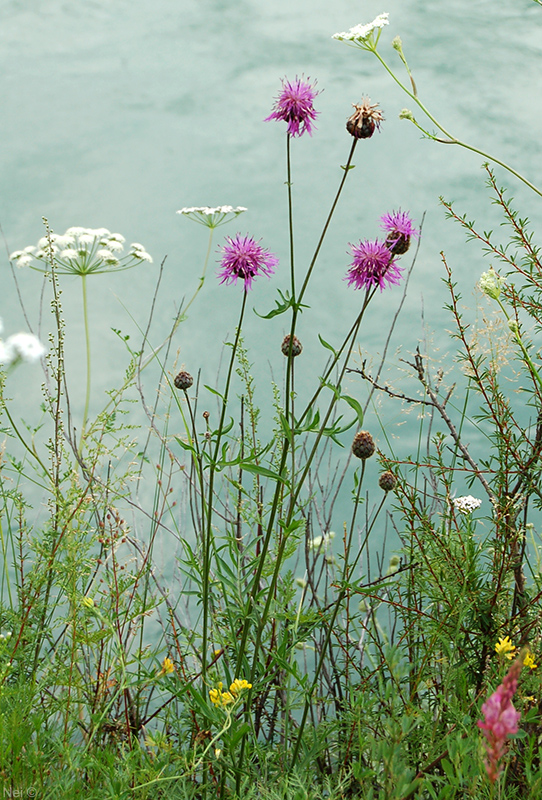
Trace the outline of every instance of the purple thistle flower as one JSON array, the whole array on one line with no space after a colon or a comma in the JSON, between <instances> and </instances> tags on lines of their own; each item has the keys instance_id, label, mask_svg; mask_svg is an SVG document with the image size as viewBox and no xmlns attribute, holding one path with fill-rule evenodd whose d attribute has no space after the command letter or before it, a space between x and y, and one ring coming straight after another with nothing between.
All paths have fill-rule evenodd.
<instances>
[{"instance_id":1,"label":"purple thistle flower","mask_svg":"<svg viewBox=\"0 0 542 800\"><path fill-rule=\"evenodd\" d=\"M288 123L287 133L294 137L300 137L305 131L312 135L313 123L318 113L313 106L313 101L319 92L314 89L315 85L300 79L296 76L295 81L292 82L282 79L282 89L275 103L272 113L263 121L282 120Z\"/></svg>"},{"instance_id":2,"label":"purple thistle flower","mask_svg":"<svg viewBox=\"0 0 542 800\"><path fill-rule=\"evenodd\" d=\"M261 274L269 276L274 273L274 268L278 263L278 258L267 250L261 247L257 241L251 237L238 234L233 238L226 236L226 243L221 249L223 254L221 261L222 271L218 273L221 283L231 284L236 283L239 278L243 280L245 285L245 291L252 288L253 279Z\"/></svg>"},{"instance_id":3,"label":"purple thistle flower","mask_svg":"<svg viewBox=\"0 0 542 800\"><path fill-rule=\"evenodd\" d=\"M381 216L381 228L387 232L386 243L391 252L395 255L402 255L409 249L411 237L418 237L420 233L419 229L415 228L409 214L400 210Z\"/></svg>"},{"instance_id":4,"label":"purple thistle flower","mask_svg":"<svg viewBox=\"0 0 542 800\"><path fill-rule=\"evenodd\" d=\"M365 240L356 245L349 244L353 256L353 260L345 278L349 285L353 285L355 289L363 289L368 290L378 285L381 291L388 285L396 285L400 282L402 269L396 262L392 253L386 244L377 240Z\"/></svg>"},{"instance_id":5,"label":"purple thistle flower","mask_svg":"<svg viewBox=\"0 0 542 800\"><path fill-rule=\"evenodd\" d=\"M522 667L522 658L520 657L514 662L496 690L485 702L482 706L482 712L485 719L477 722L478 727L482 729L487 740L486 748L487 756L484 762L489 779L494 784L501 772L500 762L506 752L508 736L514 734L518 731L518 725L521 714L514 707L511 701L517 689L519 675Z\"/></svg>"}]
</instances>

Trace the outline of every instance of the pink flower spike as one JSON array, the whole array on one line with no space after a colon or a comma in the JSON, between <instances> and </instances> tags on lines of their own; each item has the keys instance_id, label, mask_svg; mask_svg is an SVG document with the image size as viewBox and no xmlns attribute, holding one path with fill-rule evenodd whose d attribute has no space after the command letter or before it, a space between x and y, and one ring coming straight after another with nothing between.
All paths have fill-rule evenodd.
<instances>
[{"instance_id":1,"label":"pink flower spike","mask_svg":"<svg viewBox=\"0 0 542 800\"><path fill-rule=\"evenodd\" d=\"M495 783L503 769L499 763L506 753L508 736L517 733L520 716L520 712L516 711L511 701L517 689L518 680L522 665L521 655L512 665L495 692L486 700L481 709L484 719L477 722L478 727L482 730L487 740L486 748L487 754L484 764L491 783Z\"/></svg>"},{"instance_id":2,"label":"pink flower spike","mask_svg":"<svg viewBox=\"0 0 542 800\"><path fill-rule=\"evenodd\" d=\"M282 120L288 123L287 133L293 137L299 137L306 132L312 135L313 123L318 113L313 106L313 101L319 92L315 90L315 83L311 85L308 81L301 80L296 76L295 81L291 82L283 78L281 91L275 102L272 113L263 121Z\"/></svg>"},{"instance_id":3,"label":"pink flower spike","mask_svg":"<svg viewBox=\"0 0 542 800\"><path fill-rule=\"evenodd\" d=\"M390 286L399 284L401 277L402 268L397 264L387 245L379 240L365 240L356 245L350 244L353 260L345 278L349 285L353 285L355 289L363 289L368 290L378 285L381 291L385 288L386 284Z\"/></svg>"},{"instance_id":4,"label":"pink flower spike","mask_svg":"<svg viewBox=\"0 0 542 800\"><path fill-rule=\"evenodd\" d=\"M261 247L254 238L237 233L234 238L226 236L226 243L221 249L223 254L221 261L222 271L217 274L221 283L229 284L236 283L239 278L244 281L245 291L252 288L253 279L261 274L268 276L272 275L278 263L278 258L267 250Z\"/></svg>"}]
</instances>

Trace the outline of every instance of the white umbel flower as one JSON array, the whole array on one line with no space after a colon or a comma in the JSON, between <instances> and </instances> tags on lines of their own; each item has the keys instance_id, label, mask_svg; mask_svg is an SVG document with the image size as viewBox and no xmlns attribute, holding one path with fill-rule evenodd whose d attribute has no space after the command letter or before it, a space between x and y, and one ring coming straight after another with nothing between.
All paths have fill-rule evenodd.
<instances>
[{"instance_id":1,"label":"white umbel flower","mask_svg":"<svg viewBox=\"0 0 542 800\"><path fill-rule=\"evenodd\" d=\"M380 14L371 22L365 25L360 24L351 28L348 32L336 33L331 38L343 41L361 42L367 39L374 30L380 29L389 24L389 13L385 12Z\"/></svg>"},{"instance_id":2,"label":"white umbel flower","mask_svg":"<svg viewBox=\"0 0 542 800\"><path fill-rule=\"evenodd\" d=\"M460 512L464 514L470 514L481 506L482 500L474 497L471 495L454 498L452 502L455 508Z\"/></svg>"},{"instance_id":3,"label":"white umbel flower","mask_svg":"<svg viewBox=\"0 0 542 800\"><path fill-rule=\"evenodd\" d=\"M34 335L29 333L21 332L10 336L5 342L0 342L0 361L4 366L8 366L18 361L35 362L39 360L45 353L46 349L39 339Z\"/></svg>"},{"instance_id":4,"label":"white umbel flower","mask_svg":"<svg viewBox=\"0 0 542 800\"><path fill-rule=\"evenodd\" d=\"M245 207L233 207L229 204L216 207L185 207L179 210L175 213L183 215L194 221L212 229L228 222L247 210Z\"/></svg>"}]
</instances>

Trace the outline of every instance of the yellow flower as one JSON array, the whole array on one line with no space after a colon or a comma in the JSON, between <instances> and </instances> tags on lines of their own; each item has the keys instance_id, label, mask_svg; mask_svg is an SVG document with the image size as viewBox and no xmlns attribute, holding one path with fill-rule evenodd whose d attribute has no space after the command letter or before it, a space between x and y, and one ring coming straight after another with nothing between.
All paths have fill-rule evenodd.
<instances>
[{"instance_id":1,"label":"yellow flower","mask_svg":"<svg viewBox=\"0 0 542 800\"><path fill-rule=\"evenodd\" d=\"M509 637L507 636L503 638L501 637L498 642L495 646L495 652L499 655L503 655L509 660L513 658L515 654L516 650Z\"/></svg>"},{"instance_id":2,"label":"yellow flower","mask_svg":"<svg viewBox=\"0 0 542 800\"><path fill-rule=\"evenodd\" d=\"M86 596L82 598L82 603L85 607L89 609L94 607L95 605L93 598L88 596Z\"/></svg>"},{"instance_id":3,"label":"yellow flower","mask_svg":"<svg viewBox=\"0 0 542 800\"><path fill-rule=\"evenodd\" d=\"M209 695L212 702L215 706L224 706L234 702L235 697L229 692L223 692L222 690L223 682L218 682L218 688L209 690Z\"/></svg>"},{"instance_id":4,"label":"yellow flower","mask_svg":"<svg viewBox=\"0 0 542 800\"><path fill-rule=\"evenodd\" d=\"M535 663L533 655L529 652L527 652L524 659L523 664L532 670L536 669L537 668L537 664Z\"/></svg>"},{"instance_id":5,"label":"yellow flower","mask_svg":"<svg viewBox=\"0 0 542 800\"><path fill-rule=\"evenodd\" d=\"M246 689L251 689L253 685L249 683L244 679L240 679L236 678L230 686L230 691L233 696L238 697L241 692Z\"/></svg>"},{"instance_id":6,"label":"yellow flower","mask_svg":"<svg viewBox=\"0 0 542 800\"><path fill-rule=\"evenodd\" d=\"M175 670L173 661L168 657L163 660L160 672L159 671L158 676L160 676L173 673Z\"/></svg>"}]
</instances>

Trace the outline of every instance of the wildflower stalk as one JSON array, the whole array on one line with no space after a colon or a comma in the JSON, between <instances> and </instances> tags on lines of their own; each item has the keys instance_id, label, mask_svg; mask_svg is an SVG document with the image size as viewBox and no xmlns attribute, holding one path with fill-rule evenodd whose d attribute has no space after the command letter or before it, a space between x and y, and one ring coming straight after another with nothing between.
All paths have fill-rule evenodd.
<instances>
[{"instance_id":1,"label":"wildflower stalk","mask_svg":"<svg viewBox=\"0 0 542 800\"><path fill-rule=\"evenodd\" d=\"M84 326L85 338L86 360L86 385L85 402L82 421L82 426L79 445L79 455L81 455L84 443L85 433L88 417L90 401L91 383L91 358L90 333L88 311L87 280L87 276L84 272L81 276Z\"/></svg>"},{"instance_id":2,"label":"wildflower stalk","mask_svg":"<svg viewBox=\"0 0 542 800\"><path fill-rule=\"evenodd\" d=\"M203 559L202 568L203 578L202 593L203 615L202 646L202 680L205 685L207 670L207 655L209 632L209 594L211 551L211 547L213 540L212 525L214 480L220 452L220 447L225 418L232 375L243 322L248 292L244 290L240 314L230 359L224 392L222 396L222 405L219 423L216 434L216 441L213 455L210 465L207 508L206 513L207 521L203 525Z\"/></svg>"}]
</instances>

